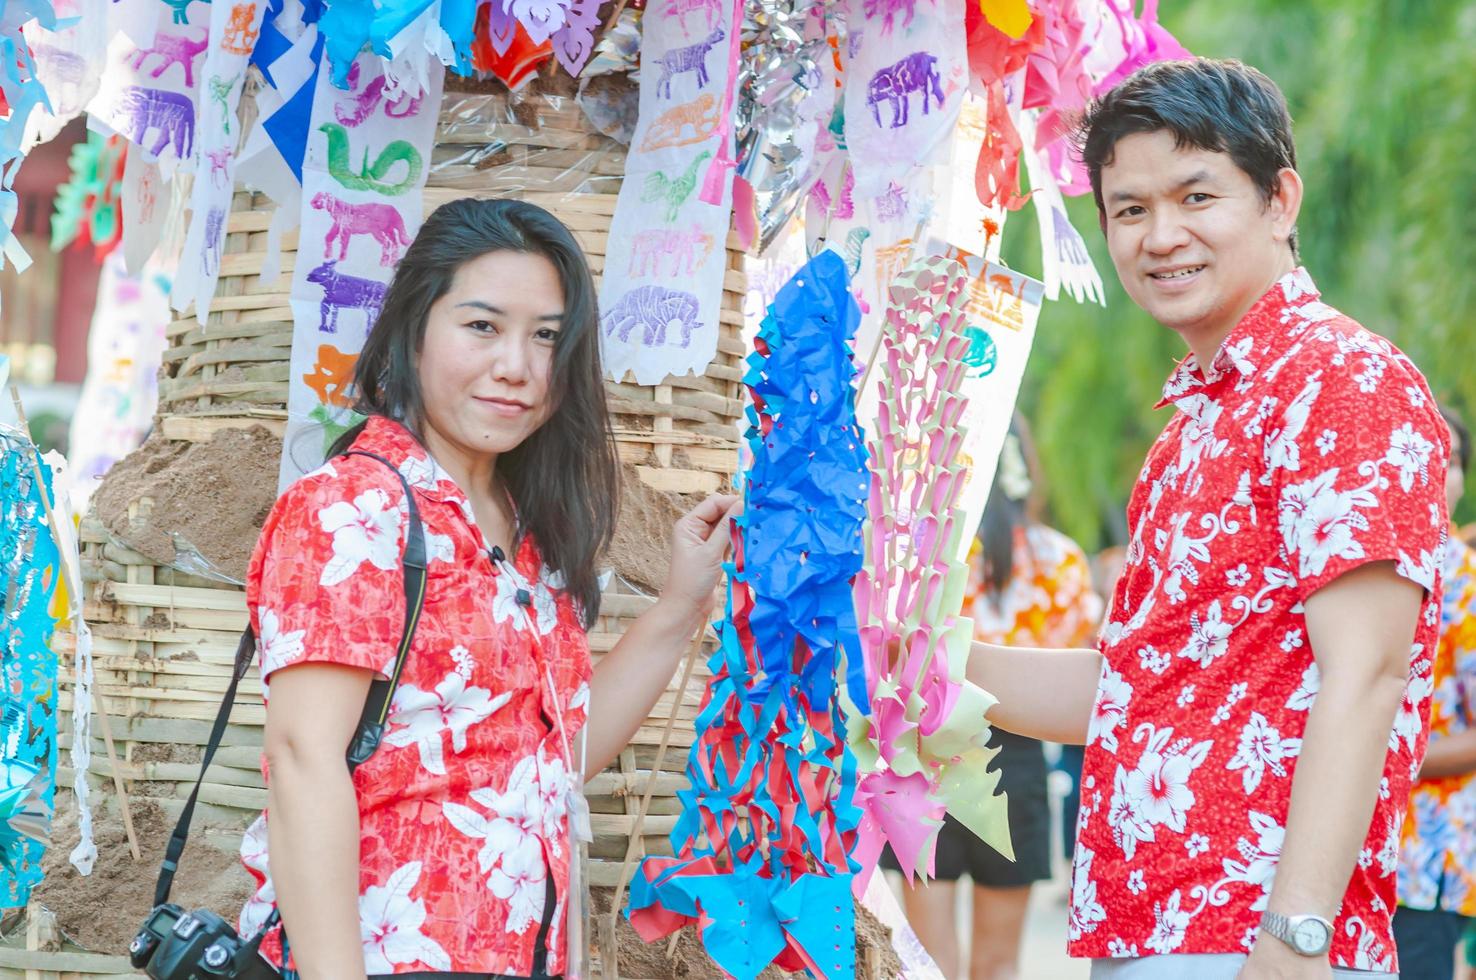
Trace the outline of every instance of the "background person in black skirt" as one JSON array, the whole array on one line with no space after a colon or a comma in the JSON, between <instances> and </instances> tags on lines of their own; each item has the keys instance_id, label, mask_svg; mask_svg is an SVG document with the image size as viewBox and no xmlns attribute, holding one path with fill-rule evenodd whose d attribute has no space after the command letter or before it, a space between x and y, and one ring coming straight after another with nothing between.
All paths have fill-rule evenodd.
<instances>
[{"instance_id":1,"label":"background person in black skirt","mask_svg":"<svg viewBox=\"0 0 1476 980\"><path fill-rule=\"evenodd\" d=\"M1001 772L1001 789L1008 794L1008 817L1016 861L1008 861L950 817L938 834L934 881L904 889L904 903L913 928L948 980L959 977L960 951L956 926L957 881L966 875L973 881L972 945L968 975L971 980L1010 980L1018 976L1019 955L1032 883L1051 878L1051 824L1047 790L1047 770L1042 743L995 729L990 744L1000 750L992 768ZM970 589L963 614L974 617L976 641L1033 647L1079 647L1091 644L1100 616L1100 599L1092 592L1088 560L1078 544L1038 520L1038 466L1025 422L1018 414L1011 423L979 532L970 553ZM889 849L883 856L883 866L895 870L899 867Z\"/></svg>"}]
</instances>

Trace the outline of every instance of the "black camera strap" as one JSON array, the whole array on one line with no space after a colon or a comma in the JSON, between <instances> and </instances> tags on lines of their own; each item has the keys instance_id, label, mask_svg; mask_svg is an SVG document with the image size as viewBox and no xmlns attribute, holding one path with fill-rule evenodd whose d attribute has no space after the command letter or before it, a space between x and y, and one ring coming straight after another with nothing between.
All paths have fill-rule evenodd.
<instances>
[{"instance_id":1,"label":"black camera strap","mask_svg":"<svg viewBox=\"0 0 1476 980\"><path fill-rule=\"evenodd\" d=\"M404 625L391 676L387 679L376 679L371 684L358 726L346 752L346 759L350 772L373 755L382 740L384 727L396 687L400 678L424 603L427 577L427 558L424 534L415 498L407 481L391 462L380 455L360 450L351 450L345 455L362 455L378 460L395 473L404 491L408 514L407 541L403 560L406 607ZM255 659L256 639L253 628L249 624L243 632L236 654L231 680L225 693L202 757L200 775L185 804L166 849L154 895L154 907L167 903L182 852L186 844L198 796L207 771L224 736L239 684ZM250 942L253 951L281 917L275 907L266 924Z\"/></svg>"}]
</instances>

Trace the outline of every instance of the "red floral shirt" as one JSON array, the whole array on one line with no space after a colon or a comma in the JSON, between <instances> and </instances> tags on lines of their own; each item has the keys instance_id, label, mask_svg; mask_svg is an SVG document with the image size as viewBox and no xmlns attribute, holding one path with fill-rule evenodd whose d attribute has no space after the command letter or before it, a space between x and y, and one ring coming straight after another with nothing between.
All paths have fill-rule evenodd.
<instances>
[{"instance_id":1,"label":"red floral shirt","mask_svg":"<svg viewBox=\"0 0 1476 980\"><path fill-rule=\"evenodd\" d=\"M401 425L374 417L354 445L394 463L413 487L426 537L428 570L426 603L391 707L384 744L353 776L360 812L360 919L368 974L421 971L531 974L541 925L549 920L547 971L564 971L563 928L570 856L567 801L582 783L571 743L585 722L591 661L579 612L555 576L542 567L536 545L525 536L514 561L495 566L466 496ZM401 484L382 462L359 456L339 457L292 485L277 502L263 530L248 572L247 599L261 654L264 680L280 669L308 662L343 664L388 674L405 619L402 561L407 513ZM243 841L242 858L261 886L242 914L243 934L257 930L274 905L264 812Z\"/></svg>"},{"instance_id":2,"label":"red floral shirt","mask_svg":"<svg viewBox=\"0 0 1476 980\"><path fill-rule=\"evenodd\" d=\"M1308 639L1303 602L1319 589L1362 563L1386 560L1427 592L1411 651L1406 697L1393 725L1376 810L1334 928L1333 965L1381 972L1396 970L1391 924L1399 841L1410 785L1425 748L1447 521L1443 493L1449 438L1419 371L1399 350L1321 302L1308 274L1299 268L1274 286L1229 334L1207 371L1190 354L1168 379L1164 402L1177 410L1149 454L1128 506L1131 543L1100 643L1105 660L1085 755L1069 932L1071 954L1085 958L1244 952L1255 942L1281 851L1293 775L1320 675Z\"/></svg>"}]
</instances>

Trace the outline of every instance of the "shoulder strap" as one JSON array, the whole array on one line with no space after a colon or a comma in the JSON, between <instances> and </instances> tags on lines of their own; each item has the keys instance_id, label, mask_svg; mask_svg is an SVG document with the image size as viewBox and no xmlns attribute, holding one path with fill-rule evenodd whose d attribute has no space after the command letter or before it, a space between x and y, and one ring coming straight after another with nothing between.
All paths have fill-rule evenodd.
<instances>
[{"instance_id":1,"label":"shoulder strap","mask_svg":"<svg viewBox=\"0 0 1476 980\"><path fill-rule=\"evenodd\" d=\"M404 490L408 513L407 541L404 558L405 619L391 677L372 681L360 721L346 753L350 772L372 756L382 740L384 724L423 606L426 587L426 546L417 505L408 483L396 467L383 457L369 452L354 450L347 455L362 455L378 460L394 472ZM167 846L155 890L154 903L156 907L167 902L185 844L204 777L224 736L239 684L255 659L256 639L253 628L248 624L238 645L231 680L225 693L202 756L200 774L182 810Z\"/></svg>"}]
</instances>

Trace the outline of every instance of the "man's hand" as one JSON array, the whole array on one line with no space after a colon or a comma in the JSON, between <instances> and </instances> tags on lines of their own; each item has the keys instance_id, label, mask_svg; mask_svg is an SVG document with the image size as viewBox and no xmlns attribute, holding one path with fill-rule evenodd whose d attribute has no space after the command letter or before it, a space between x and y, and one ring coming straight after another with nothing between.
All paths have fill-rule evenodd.
<instances>
[{"instance_id":1,"label":"man's hand","mask_svg":"<svg viewBox=\"0 0 1476 980\"><path fill-rule=\"evenodd\" d=\"M1258 937L1250 955L1239 976L1239 980L1331 980L1333 974L1328 956L1314 957L1300 955L1283 942L1268 934L1261 932Z\"/></svg>"}]
</instances>

